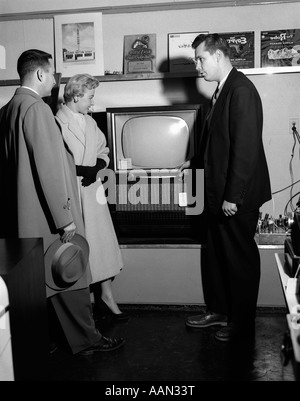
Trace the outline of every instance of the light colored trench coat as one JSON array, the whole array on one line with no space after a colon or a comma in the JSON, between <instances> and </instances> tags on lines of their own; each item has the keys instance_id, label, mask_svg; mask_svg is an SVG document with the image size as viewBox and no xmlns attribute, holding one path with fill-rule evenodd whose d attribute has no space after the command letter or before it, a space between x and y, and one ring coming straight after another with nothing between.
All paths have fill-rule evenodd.
<instances>
[{"instance_id":1,"label":"light colored trench coat","mask_svg":"<svg viewBox=\"0 0 300 401\"><path fill-rule=\"evenodd\" d=\"M1 188L0 211L1 215L0 232L0 237L31 238L42 237L44 242L44 251L59 237L58 230L68 225L74 220L78 234L85 235L78 197L76 177L76 173L72 156L66 152L63 139L50 108L39 95L29 89L20 87L16 90L15 94L9 103L0 110L0 184ZM91 277L89 267L86 273L77 283L63 291L67 291L88 287L91 281ZM48 297L57 293L46 286Z\"/></svg>"},{"instance_id":2,"label":"light colored trench coat","mask_svg":"<svg viewBox=\"0 0 300 401\"><path fill-rule=\"evenodd\" d=\"M83 217L85 227L86 237L90 247L90 264L92 275L93 283L112 278L118 274L123 267L123 263L121 253L111 218L107 203L99 202L100 197L103 201L103 196L101 196L104 192L100 178L94 183L86 187L81 186L81 181L82 177L78 177L78 184ZM108 149L105 136L98 127L94 119L88 115L84 116L86 128L84 133L76 120L74 115L66 105L62 105L56 116L57 121L61 129L63 137L68 149L72 152L76 165L91 166L95 166L97 158L105 160L107 166L109 164Z\"/></svg>"}]
</instances>

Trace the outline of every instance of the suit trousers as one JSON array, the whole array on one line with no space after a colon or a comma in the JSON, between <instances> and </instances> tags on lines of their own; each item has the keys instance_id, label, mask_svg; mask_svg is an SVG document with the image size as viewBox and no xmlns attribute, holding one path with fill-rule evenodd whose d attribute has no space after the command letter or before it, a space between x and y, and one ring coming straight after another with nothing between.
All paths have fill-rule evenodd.
<instances>
[{"instance_id":1,"label":"suit trousers","mask_svg":"<svg viewBox=\"0 0 300 401\"><path fill-rule=\"evenodd\" d=\"M202 279L204 296L205 302L209 311L222 314L227 315L228 321L240 326L253 326L255 318L260 278L260 257L257 245L254 238L257 226L259 211L254 209L253 211L228 217L221 215L218 216L208 213L207 218L207 247L206 256L203 261L202 266Z\"/></svg>"},{"instance_id":2,"label":"suit trousers","mask_svg":"<svg viewBox=\"0 0 300 401\"><path fill-rule=\"evenodd\" d=\"M96 328L92 313L92 308L90 300L90 293L89 288L88 288L58 293L50 298L53 307L62 329L68 342L73 354L75 354L89 347L97 342L102 336Z\"/></svg>"}]
</instances>

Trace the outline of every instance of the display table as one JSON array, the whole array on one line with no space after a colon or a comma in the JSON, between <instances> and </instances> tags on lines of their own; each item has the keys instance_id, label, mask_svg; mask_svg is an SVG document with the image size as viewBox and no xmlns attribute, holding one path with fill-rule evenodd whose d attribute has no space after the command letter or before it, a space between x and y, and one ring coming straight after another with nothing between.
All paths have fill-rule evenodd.
<instances>
[{"instance_id":1,"label":"display table","mask_svg":"<svg viewBox=\"0 0 300 401\"><path fill-rule=\"evenodd\" d=\"M0 239L0 275L4 281L8 290L10 323L14 373L16 381L28 381L45 380L47 376L48 350L48 338L47 305L45 280L43 242L41 238L33 238L31 239Z\"/></svg>"},{"instance_id":2,"label":"display table","mask_svg":"<svg viewBox=\"0 0 300 401\"><path fill-rule=\"evenodd\" d=\"M275 257L279 274L283 292L289 313L287 315L287 322L289 330L293 351L294 358L296 365L296 376L299 377L300 355L300 320L298 324L297 316L299 312L295 313L298 309L297 306L300 305L300 295L298 292L297 294L287 291L288 281L291 277L290 276L288 267L285 261L284 253L277 254L276 252Z\"/></svg>"}]
</instances>

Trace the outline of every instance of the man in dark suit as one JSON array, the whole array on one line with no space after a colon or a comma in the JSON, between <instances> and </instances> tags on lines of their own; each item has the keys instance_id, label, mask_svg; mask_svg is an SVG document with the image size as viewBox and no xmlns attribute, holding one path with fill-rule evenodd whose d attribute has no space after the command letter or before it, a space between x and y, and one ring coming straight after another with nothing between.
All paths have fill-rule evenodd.
<instances>
[{"instance_id":1,"label":"man in dark suit","mask_svg":"<svg viewBox=\"0 0 300 401\"><path fill-rule=\"evenodd\" d=\"M260 258L258 249L254 238L258 220L260 206L271 198L270 180L262 140L263 115L261 99L254 85L242 72L238 72L232 65L230 59L230 48L226 40L217 34L201 35L197 36L192 45L195 50L196 67L206 81L216 81L218 85L213 97L201 138L198 159L204 169L205 181L205 211L207 219L207 263L202 264L202 282L205 301L208 313L188 318L186 324L191 327L200 328L216 325L224 326L216 333L215 338L221 341L229 341L235 339L254 338L256 308L260 278Z\"/></svg>"}]
</instances>

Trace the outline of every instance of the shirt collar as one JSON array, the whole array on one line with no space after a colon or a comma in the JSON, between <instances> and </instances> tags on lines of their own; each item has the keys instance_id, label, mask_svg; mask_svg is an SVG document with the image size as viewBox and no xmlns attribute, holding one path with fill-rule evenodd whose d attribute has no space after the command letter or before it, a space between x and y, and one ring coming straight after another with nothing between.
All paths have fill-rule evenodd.
<instances>
[{"instance_id":1,"label":"shirt collar","mask_svg":"<svg viewBox=\"0 0 300 401\"><path fill-rule=\"evenodd\" d=\"M226 76L220 81L218 85L219 91L220 91L225 82L229 75L231 71L231 69Z\"/></svg>"},{"instance_id":2,"label":"shirt collar","mask_svg":"<svg viewBox=\"0 0 300 401\"><path fill-rule=\"evenodd\" d=\"M27 86L21 86L21 88L24 88L32 91L38 95L40 96L38 92L31 88Z\"/></svg>"}]
</instances>

